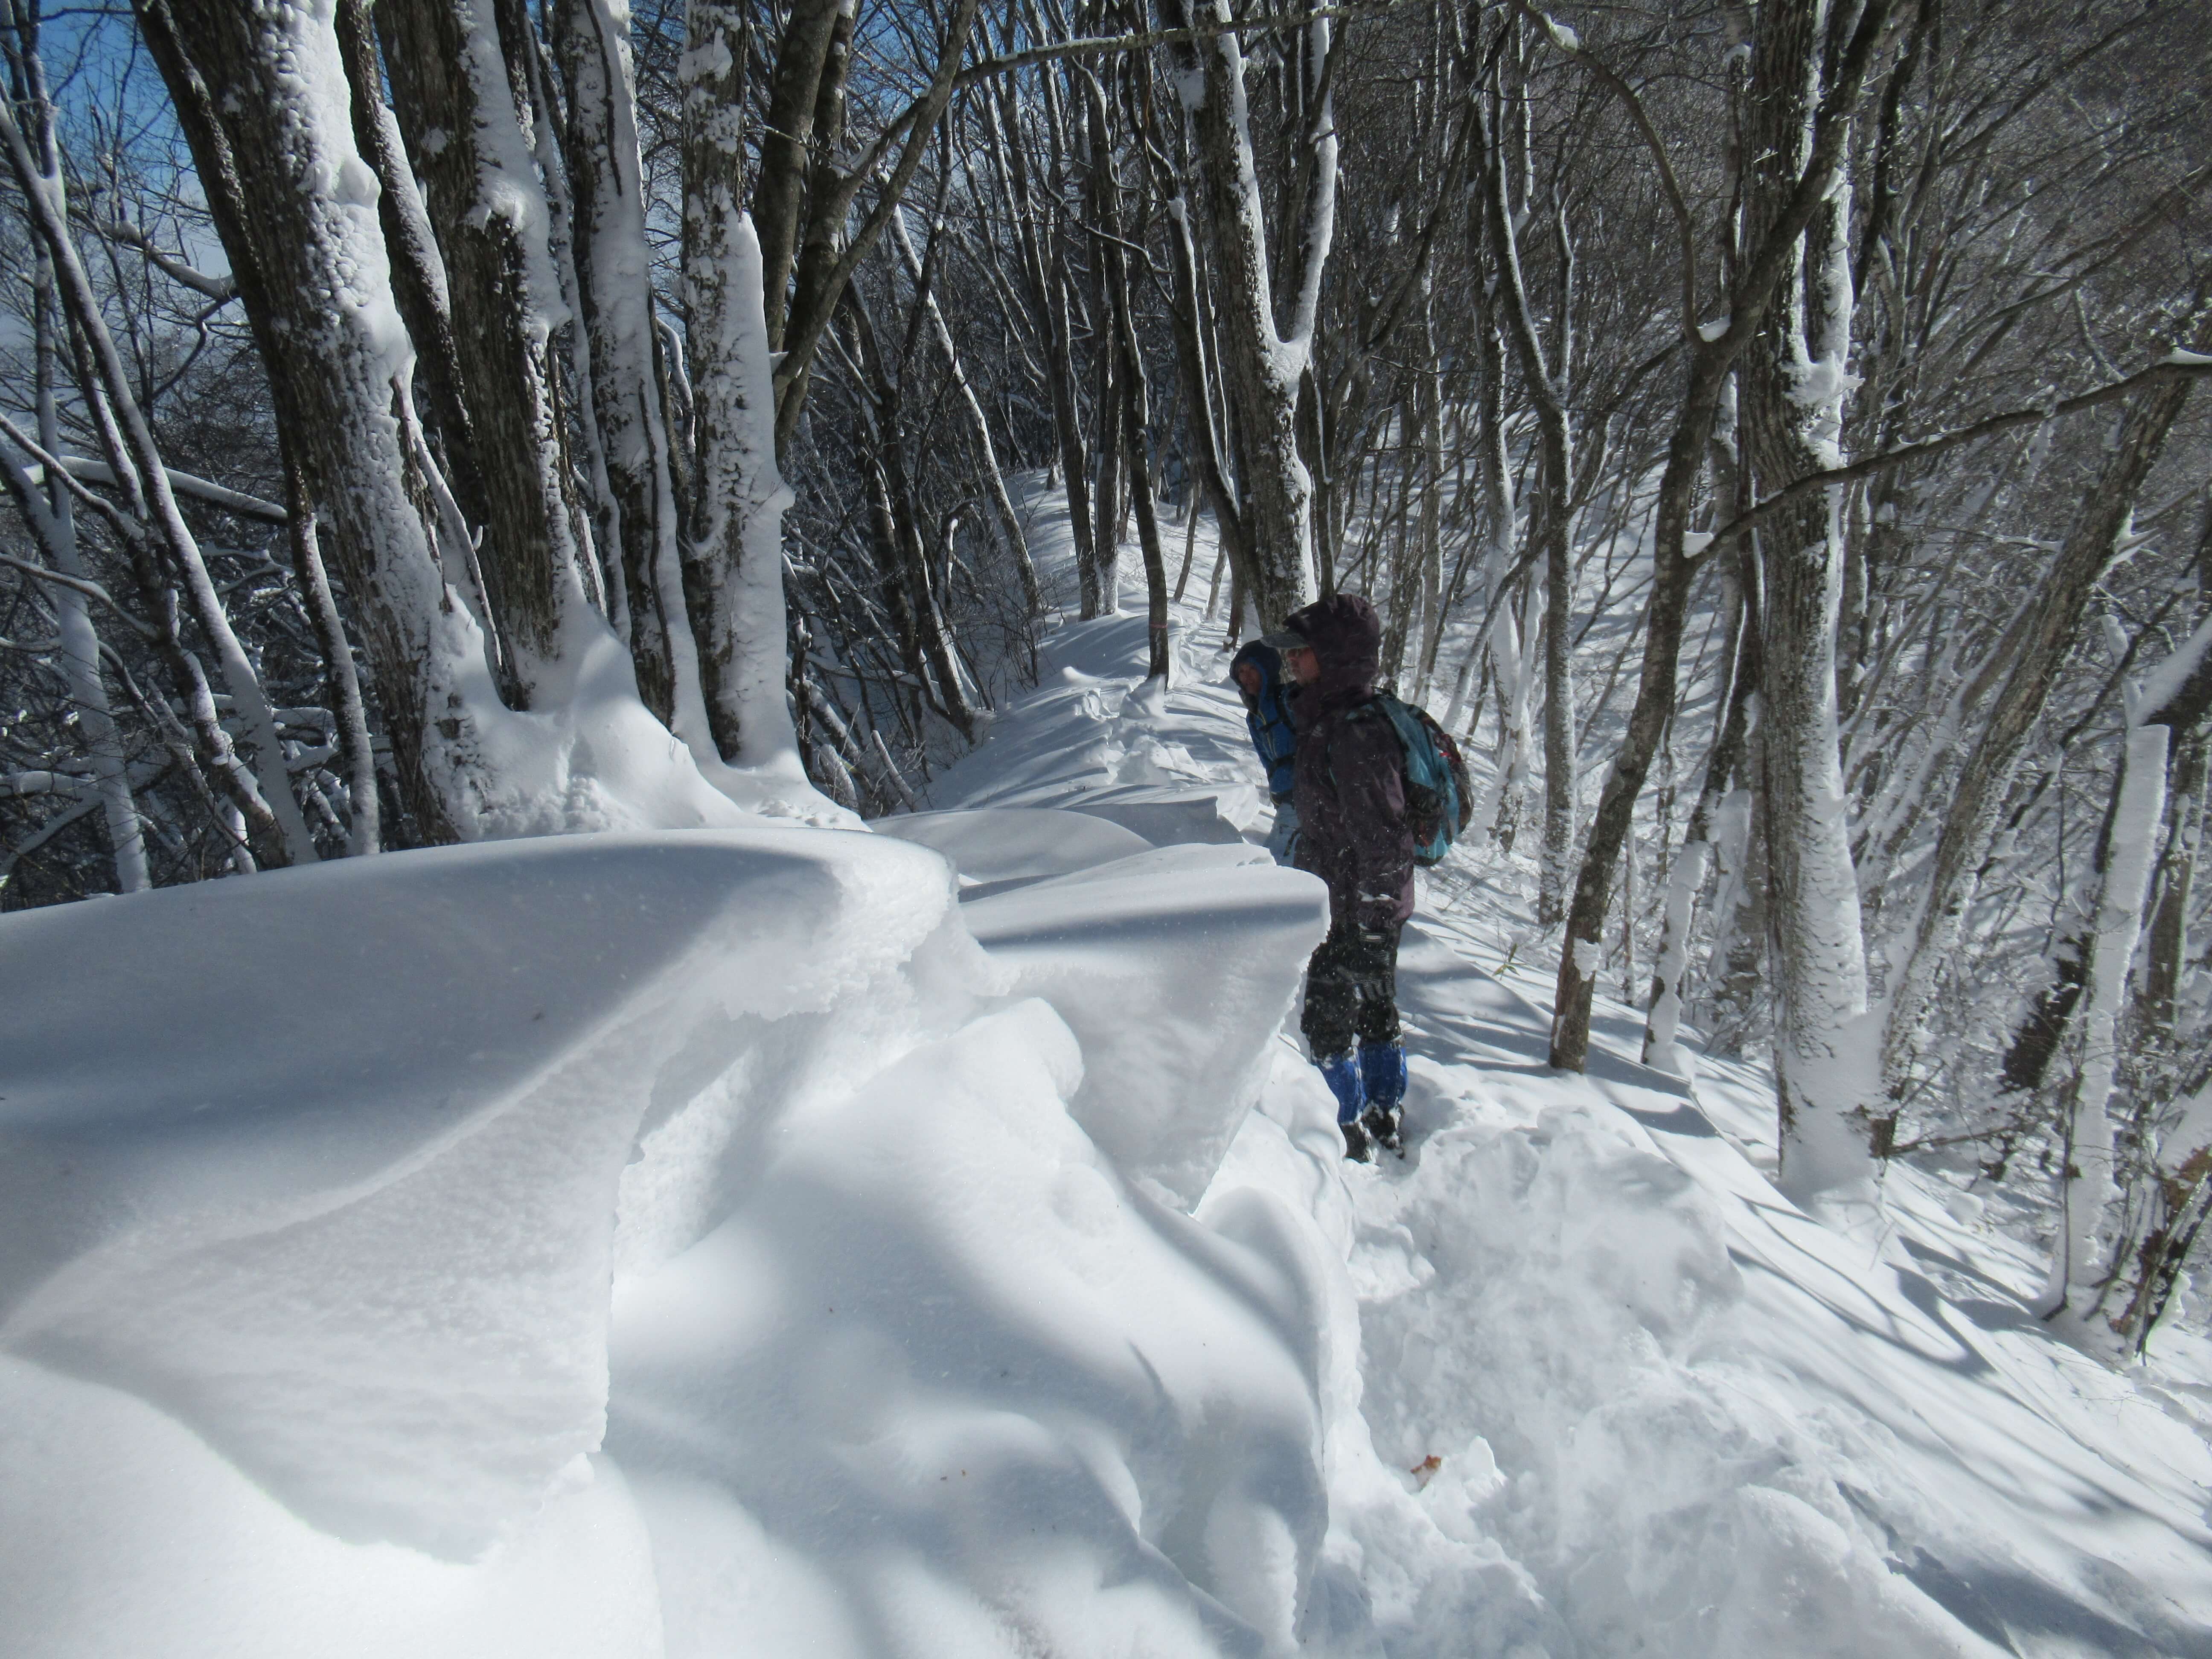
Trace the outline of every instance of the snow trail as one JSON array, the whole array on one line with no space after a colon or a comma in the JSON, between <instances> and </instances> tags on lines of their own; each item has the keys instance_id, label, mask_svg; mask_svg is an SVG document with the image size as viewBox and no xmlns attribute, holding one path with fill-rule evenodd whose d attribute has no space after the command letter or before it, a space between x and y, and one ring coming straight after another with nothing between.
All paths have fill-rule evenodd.
<instances>
[{"instance_id":1,"label":"snow trail","mask_svg":"<svg viewBox=\"0 0 2212 1659\"><path fill-rule=\"evenodd\" d=\"M1342 1167L1321 1085L1283 1038L1272 1087L1216 1178L1208 1202L1249 1181L1312 1215L1340 1248L1359 1316L1360 1415L1346 1432L1373 1445L1356 1478L1333 1463L1334 1524L1356 1529L1377 1474L1419 1494L1387 1549L1354 1549L1378 1634L1389 1652L1463 1651L1465 1624L1437 1620L1435 1604L1468 1581L1446 1542L1486 1547L1541 1604L1523 1623L1480 1597L1486 1618L1557 1652L2191 1654L2212 1650L2212 1458L2203 1438L2212 1394L2177 1338L2171 1368L2130 1380L2049 1339L2029 1311L2041 1264L1942 1181L1896 1166L1885 1190L1887 1231L1869 1246L1820 1225L1776 1192L1771 1077L1698 1054L1690 1084L1638 1063L1643 1015L1601 997L1585 1077L1547 1066L1548 963L1512 960L1528 925L1528 873L1470 840L1425 886L1400 965L1413 1079L1404 1165ZM1091 678L1121 652L1123 684L1142 661L1136 619L1109 619L1055 635L1046 683L935 787L939 804L1047 799L1085 811L1140 771L1155 795L1205 802L1255 840L1267 819L1230 792L1258 775L1213 623L1194 601L1176 608L1179 683L1140 719Z\"/></svg>"}]
</instances>

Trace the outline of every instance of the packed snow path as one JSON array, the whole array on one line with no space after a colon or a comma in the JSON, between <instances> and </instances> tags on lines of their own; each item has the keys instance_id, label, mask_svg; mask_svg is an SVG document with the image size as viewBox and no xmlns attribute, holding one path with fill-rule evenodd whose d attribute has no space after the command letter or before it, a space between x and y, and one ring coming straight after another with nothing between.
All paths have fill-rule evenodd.
<instances>
[{"instance_id":1,"label":"packed snow path","mask_svg":"<svg viewBox=\"0 0 2212 1659\"><path fill-rule=\"evenodd\" d=\"M1522 875L1470 847L1425 885L1400 967L1412 1073L1406 1162L1332 1168L1327 1097L1285 1036L1270 1095L1214 1182L1217 1193L1249 1180L1305 1205L1341 1247L1359 1303L1363 1431L1445 1537L1499 1546L1542 1595L1545 1613L1519 1638L1512 1619L1482 1636L1422 1602L1452 1571L1423 1537L1363 1538L1358 1496L1340 1489L1334 1511L1389 1652L1500 1651L1565 1626L1562 1652L1683 1654L2212 1654L2212 1400L2198 1345L2176 1338L2163 1363L2124 1378L2047 1337L2027 1308L2043 1265L1982 1218L1979 1200L1900 1168L1888 1180L1886 1213L1847 1234L1815 1224L1774 1191L1771 1081L1758 1070L1705 1060L1696 1085L1640 1065L1641 1015L1601 998L1589 1074L1563 1077L1547 1066L1550 973L1510 963L1529 927ZM1178 606L1178 681L1164 697L1140 689L1141 617L1075 625L1054 640L1048 681L937 788L939 802L1078 805L1165 834L1178 805L1194 838L1219 834L1206 809L1251 836L1265 830L1259 780L1214 623Z\"/></svg>"},{"instance_id":2,"label":"packed snow path","mask_svg":"<svg viewBox=\"0 0 2212 1659\"><path fill-rule=\"evenodd\" d=\"M1633 1063L1638 1023L1603 1004L1589 1076L1547 1071L1539 976L1503 964L1524 929L1517 872L1470 849L1428 883L1402 961L1413 1078L1407 1159L1346 1167L1324 1091L1282 1030L1322 913L1318 884L1266 862L1256 764L1195 603L1180 610L1174 686L1143 686L1141 617L1065 624L1048 640L1044 680L934 786L934 811L856 834L767 829L568 838L401 855L36 913L0 921L0 1653L32 1655L1042 1656L2152 1655L2212 1654L2212 1460L2186 1352L2124 1378L2051 1343L2021 1306L2037 1267L1948 1187L1896 1172L1883 1224L1851 1235L1816 1225L1772 1192L1763 1079L1708 1063L1694 1088Z\"/></svg>"}]
</instances>

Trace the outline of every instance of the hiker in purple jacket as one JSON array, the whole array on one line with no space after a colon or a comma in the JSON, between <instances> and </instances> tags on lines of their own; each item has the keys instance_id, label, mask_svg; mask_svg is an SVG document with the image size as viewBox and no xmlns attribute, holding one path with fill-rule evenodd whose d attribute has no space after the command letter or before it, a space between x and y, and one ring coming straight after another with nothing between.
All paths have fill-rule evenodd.
<instances>
[{"instance_id":1,"label":"hiker in purple jacket","mask_svg":"<svg viewBox=\"0 0 2212 1659\"><path fill-rule=\"evenodd\" d=\"M1373 707L1382 629L1372 605L1363 597L1338 593L1291 614L1281 633L1270 635L1300 687L1291 701L1297 729L1295 801L1302 832L1296 862L1328 883L1330 898L1331 931L1310 959L1302 1026L1312 1057L1335 1096L1348 1157L1365 1161L1375 1142L1401 1152L1400 1114L1408 1078L1394 993L1400 933L1414 905L1415 841L1407 821L1403 750L1389 718Z\"/></svg>"}]
</instances>

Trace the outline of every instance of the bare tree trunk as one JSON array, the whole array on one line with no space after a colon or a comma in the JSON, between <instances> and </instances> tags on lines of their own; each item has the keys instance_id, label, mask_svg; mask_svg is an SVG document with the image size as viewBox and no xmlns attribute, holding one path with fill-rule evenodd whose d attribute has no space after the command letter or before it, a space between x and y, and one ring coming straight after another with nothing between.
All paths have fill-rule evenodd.
<instances>
[{"instance_id":1,"label":"bare tree trunk","mask_svg":"<svg viewBox=\"0 0 2212 1659\"><path fill-rule=\"evenodd\" d=\"M926 307L933 331L968 414L979 465L1000 542L1015 568L1023 589L1025 614L1035 617L1042 609L1037 576L1027 547L1026 538L1001 471L987 416L968 378L933 287L925 283L923 269L905 226L903 209L893 213L890 229L900 256Z\"/></svg>"},{"instance_id":2,"label":"bare tree trunk","mask_svg":"<svg viewBox=\"0 0 2212 1659\"><path fill-rule=\"evenodd\" d=\"M1041 223L1009 77L982 101L986 131L1001 185L1009 198L1026 294L1038 337L1045 343L1044 361L1039 365L1047 385L1078 569L1090 569L1095 546L1073 370L1073 344L1066 302L1065 277L1055 230Z\"/></svg>"},{"instance_id":3,"label":"bare tree trunk","mask_svg":"<svg viewBox=\"0 0 2212 1659\"><path fill-rule=\"evenodd\" d=\"M1167 683L1171 664L1165 565L1147 456L1149 386L1133 307L1121 211L1121 185L1115 170L1103 97L1094 91L1093 131L1100 142L1094 162L1103 169L1100 195L1105 237L1097 255L1105 280L1115 352L1119 361L1122 444L1146 575L1147 599L1147 679ZM1111 581L1115 566L1108 562L1101 574ZM1130 240L1142 246L1142 231Z\"/></svg>"},{"instance_id":4,"label":"bare tree trunk","mask_svg":"<svg viewBox=\"0 0 2212 1659\"><path fill-rule=\"evenodd\" d=\"M1218 553L1206 611L1211 617L1224 558L1237 572L1245 568L1249 560L1224 431L1217 412L1217 362L1209 349L1212 339L1199 281L1197 249L1190 228L1190 209L1179 177L1170 171L1164 155L1165 134L1156 134L1158 142L1146 148L1155 157L1156 184L1165 203L1170 286L1169 315L1197 481L1215 518Z\"/></svg>"},{"instance_id":5,"label":"bare tree trunk","mask_svg":"<svg viewBox=\"0 0 2212 1659\"><path fill-rule=\"evenodd\" d=\"M1422 455L1426 484L1420 507L1420 650L1411 702L1423 705L1435 673L1448 600L1443 590L1442 537L1443 467L1441 369L1437 367L1432 296L1425 276L1421 311L1420 360L1426 366L1422 375Z\"/></svg>"},{"instance_id":6,"label":"bare tree trunk","mask_svg":"<svg viewBox=\"0 0 2212 1659\"><path fill-rule=\"evenodd\" d=\"M2157 897L2148 929L2148 951L2138 1017L2144 1030L2168 1046L2173 1040L2179 988L2188 959L2189 927L2203 842L2208 808L2208 754L2212 744L2203 733L2177 735L2179 748L2173 767L2164 854L2158 873Z\"/></svg>"},{"instance_id":7,"label":"bare tree trunk","mask_svg":"<svg viewBox=\"0 0 2212 1659\"><path fill-rule=\"evenodd\" d=\"M773 368L777 455L785 453L795 436L805 403L814 355L837 314L845 289L863 260L871 254L927 150L930 136L950 103L976 18L979 0L955 0L944 22L936 64L927 89L902 119L904 146L886 170L865 164L841 173L835 155L843 136L846 78L853 54L850 16L841 15L817 94L813 162L807 182L807 209L790 303ZM848 234L848 222L862 187L876 184L877 198L858 228ZM732 71L742 79L742 59Z\"/></svg>"},{"instance_id":8,"label":"bare tree trunk","mask_svg":"<svg viewBox=\"0 0 2212 1659\"><path fill-rule=\"evenodd\" d=\"M807 194L809 150L825 87L841 88L848 69L858 0L796 0L789 10L769 73L769 102L761 133L759 168L750 209L761 247L763 297L769 346L781 349L787 314L787 297ZM739 9L718 5L694 11L692 20L713 31L733 58L694 67L703 94L715 100L714 116L735 126L742 121L745 15Z\"/></svg>"},{"instance_id":9,"label":"bare tree trunk","mask_svg":"<svg viewBox=\"0 0 2212 1659\"><path fill-rule=\"evenodd\" d=\"M2188 1257L2212 1211L2212 1065L2201 1061L2172 1121L2163 1126L2156 1148L2148 1155L2136 1204L2136 1224L2131 1236L2124 1240L2115 1279L2105 1302L2120 1302L2108 1325L2126 1351L2139 1358L2171 1303Z\"/></svg>"},{"instance_id":10,"label":"bare tree trunk","mask_svg":"<svg viewBox=\"0 0 2212 1659\"><path fill-rule=\"evenodd\" d=\"M1563 366L1556 374L1545 350L1522 276L1498 119L1485 114L1477 104L1482 133L1484 210L1501 301L1538 421L1540 490L1531 511L1529 537L1541 560L1545 581L1543 744L1545 758L1545 807L1536 921L1541 928L1556 927L1566 916L1567 886L1576 833L1576 744L1571 637L1573 587L1569 532L1573 496L1572 442ZM1604 918L1601 909L1562 949L1571 957L1577 939L1598 945Z\"/></svg>"},{"instance_id":11,"label":"bare tree trunk","mask_svg":"<svg viewBox=\"0 0 2212 1659\"><path fill-rule=\"evenodd\" d=\"M373 742L359 678L320 553L315 507L302 465L294 457L295 440L280 434L287 488L288 535L295 576L325 659L331 690L331 709L349 796L349 853L356 857L378 853L382 847L381 805Z\"/></svg>"},{"instance_id":12,"label":"bare tree trunk","mask_svg":"<svg viewBox=\"0 0 2212 1659\"><path fill-rule=\"evenodd\" d=\"M938 711L970 743L977 739L985 714L970 697L955 644L945 623L929 571L921 515L914 497L902 431L902 388L886 363L869 312L859 291L848 288L844 300L865 383L860 389L868 403L869 451L866 461L875 489L879 556L886 559L886 586L902 594L908 665L918 679L936 684Z\"/></svg>"}]
</instances>

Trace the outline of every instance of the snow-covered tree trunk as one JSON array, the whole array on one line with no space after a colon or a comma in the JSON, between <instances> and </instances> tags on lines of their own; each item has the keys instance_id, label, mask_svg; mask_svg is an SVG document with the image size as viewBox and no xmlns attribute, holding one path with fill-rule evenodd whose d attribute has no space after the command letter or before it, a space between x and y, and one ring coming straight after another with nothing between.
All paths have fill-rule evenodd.
<instances>
[{"instance_id":1,"label":"snow-covered tree trunk","mask_svg":"<svg viewBox=\"0 0 2212 1659\"><path fill-rule=\"evenodd\" d=\"M1762 729L1783 1188L1801 1201L1866 1182L1872 1173L1865 1120L1875 1084L1867 1024L1869 986L1839 755L1834 657L1843 560L1840 490L1832 487L1771 517L1759 536L1762 592ZM1807 473L1838 464L1851 329L1848 175L1839 166L1802 240L1802 264L1746 354L1741 390L1745 458L1763 495ZM1808 167L1812 112L1821 99L1825 7L1785 7L1753 47L1750 200L1756 241Z\"/></svg>"},{"instance_id":2,"label":"snow-covered tree trunk","mask_svg":"<svg viewBox=\"0 0 2212 1659\"><path fill-rule=\"evenodd\" d=\"M1235 31L1224 26L1208 40L1178 46L1179 87L1192 117L1205 185L1203 213L1222 283L1218 302L1224 366L1241 421L1251 523L1245 528L1253 594L1264 623L1271 626L1314 595L1313 482L1297 440L1299 386L1310 362L1321 286L1334 229L1337 147L1327 65L1333 47L1329 23L1318 18L1309 23L1297 66L1307 99L1294 173L1304 187L1284 287L1292 297L1287 322L1279 326L1265 215L1247 109L1244 58ZM1226 0L1170 0L1162 9L1171 27L1226 25L1233 20Z\"/></svg>"},{"instance_id":3,"label":"snow-covered tree trunk","mask_svg":"<svg viewBox=\"0 0 2212 1659\"><path fill-rule=\"evenodd\" d=\"M2093 914L2081 908L2062 927L2051 951L2053 976L2015 1027L2002 1066L2002 1084L2006 1091L2032 1093L2042 1088L2049 1066L2063 1044L2077 1013L2085 981ZM2185 754L2212 720L2212 617L2206 618L2146 682L2139 695L2140 724L2164 726L2174 734L2174 749ZM2109 832L2101 836L2093 858L2093 871L2102 872L2110 856Z\"/></svg>"},{"instance_id":4,"label":"snow-covered tree trunk","mask_svg":"<svg viewBox=\"0 0 2212 1659\"><path fill-rule=\"evenodd\" d=\"M2096 902L2094 930L2088 942L2084 993L2079 1017L2081 1064L2063 1113L2065 1157L2058 1191L2063 1223L2036 1310L2048 1319L2069 1310L2076 1292L2097 1290L2105 1261L2101 1239L2108 1208L2118 1190L2114 1175L2115 1127L2109 1108L2118 1077L2119 1032L2165 803L2169 732L2164 725L2137 726L2127 733L2110 836L2111 851Z\"/></svg>"},{"instance_id":5,"label":"snow-covered tree trunk","mask_svg":"<svg viewBox=\"0 0 2212 1659\"><path fill-rule=\"evenodd\" d=\"M380 0L374 9L398 119L443 256L453 313L456 361L483 481L487 514L477 556L499 645L502 692L518 708L560 704L570 693L582 641L568 630L586 622L586 572L578 544L551 332L568 320L551 248L550 211L534 150L526 57L535 51L527 13L513 0Z\"/></svg>"},{"instance_id":6,"label":"snow-covered tree trunk","mask_svg":"<svg viewBox=\"0 0 2212 1659\"><path fill-rule=\"evenodd\" d=\"M684 283L695 443L694 617L706 714L714 748L722 761L799 778L801 771L786 693L786 628L781 522L793 498L776 465L775 400L760 245L744 204L744 7L715 0L691 0L683 65L684 210Z\"/></svg>"},{"instance_id":7,"label":"snow-covered tree trunk","mask_svg":"<svg viewBox=\"0 0 2212 1659\"><path fill-rule=\"evenodd\" d=\"M716 759L685 591L673 440L666 424L655 356L654 301L625 0L562 0L554 9L556 47L568 97L567 170L574 210L572 235L596 427L604 456L621 577L631 655L643 701L699 758Z\"/></svg>"},{"instance_id":8,"label":"snow-covered tree trunk","mask_svg":"<svg viewBox=\"0 0 2212 1659\"><path fill-rule=\"evenodd\" d=\"M315 497L326 505L336 556L372 665L402 795L419 842L471 837L497 787L483 748L479 714L493 698L480 632L443 579L404 389L413 359L409 339L393 306L374 174L356 148L337 39L328 15L309 4L273 5L255 15L217 0L167 0L148 38L172 91L270 374L276 404ZM264 183L248 199L235 186L247 172Z\"/></svg>"},{"instance_id":9,"label":"snow-covered tree trunk","mask_svg":"<svg viewBox=\"0 0 2212 1659\"><path fill-rule=\"evenodd\" d=\"M377 210L386 247L393 301L416 349L410 387L413 404L464 525L481 525L489 516L472 427L460 385L451 300L443 260L397 119L385 97L381 60L368 0L337 0L336 21L351 102L351 118L357 150L378 180Z\"/></svg>"},{"instance_id":10,"label":"snow-covered tree trunk","mask_svg":"<svg viewBox=\"0 0 2212 1659\"><path fill-rule=\"evenodd\" d=\"M1749 786L1734 790L1724 799L1717 815L1713 848L1717 875L1714 903L1714 936L1707 961L1700 1010L1710 1054L1738 1057L1765 1002L1766 990L1763 972L1767 934L1765 848L1753 764ZM1756 741L1756 698L1749 740Z\"/></svg>"}]
</instances>

